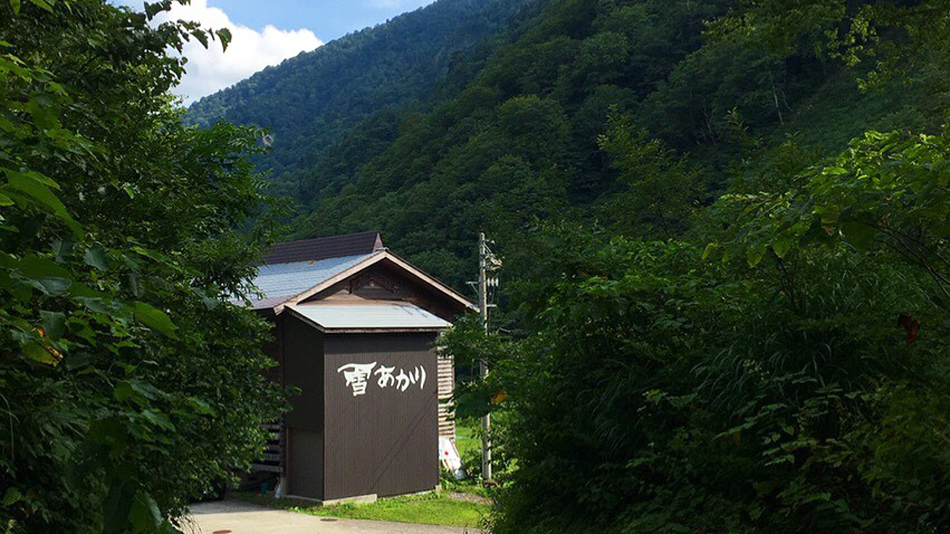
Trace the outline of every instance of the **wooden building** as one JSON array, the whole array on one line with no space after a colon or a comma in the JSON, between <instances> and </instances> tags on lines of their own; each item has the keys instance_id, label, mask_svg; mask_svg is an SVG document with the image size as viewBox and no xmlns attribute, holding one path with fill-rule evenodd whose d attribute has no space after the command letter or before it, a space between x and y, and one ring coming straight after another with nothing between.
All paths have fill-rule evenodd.
<instances>
[{"instance_id":1,"label":"wooden building","mask_svg":"<svg viewBox=\"0 0 950 534\"><path fill-rule=\"evenodd\" d=\"M385 249L378 233L370 232L292 242L276 246L266 257L255 283L264 295L252 307L274 322L275 339L265 350L279 362L274 378L299 390L282 422L273 426L274 437L265 460L254 467L280 473L280 489L283 494L325 501L403 494L431 490L438 486L439 435L454 439L455 427L447 413L454 382L452 360L433 349L437 337L458 315L474 308L463 296Z\"/></svg>"}]
</instances>

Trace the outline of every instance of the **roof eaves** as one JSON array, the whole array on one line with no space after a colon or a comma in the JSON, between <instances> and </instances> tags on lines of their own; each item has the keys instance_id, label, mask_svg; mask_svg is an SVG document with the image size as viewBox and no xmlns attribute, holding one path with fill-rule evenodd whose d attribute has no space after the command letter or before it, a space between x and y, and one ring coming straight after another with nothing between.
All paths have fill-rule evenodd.
<instances>
[{"instance_id":1,"label":"roof eaves","mask_svg":"<svg viewBox=\"0 0 950 534\"><path fill-rule=\"evenodd\" d=\"M395 263L431 285L437 288L445 294L457 301L469 310L477 311L477 306L461 294L446 284L415 267L387 249L383 249L387 258Z\"/></svg>"},{"instance_id":2,"label":"roof eaves","mask_svg":"<svg viewBox=\"0 0 950 534\"><path fill-rule=\"evenodd\" d=\"M250 309L253 311L274 310L285 303L292 297L290 296L283 296L281 297L275 297L260 299L255 301L251 301Z\"/></svg>"},{"instance_id":3,"label":"roof eaves","mask_svg":"<svg viewBox=\"0 0 950 534\"><path fill-rule=\"evenodd\" d=\"M374 264L383 259L385 256L386 248L375 252L362 261L355 264L331 277L324 280L303 292L289 298L284 304L296 304L345 279L353 274ZM276 310L276 313L282 313L283 304L280 310Z\"/></svg>"},{"instance_id":4,"label":"roof eaves","mask_svg":"<svg viewBox=\"0 0 950 534\"><path fill-rule=\"evenodd\" d=\"M326 331L325 327L304 314L296 309L294 305L290 304L286 306L286 309L290 311L293 316L298 318L322 332Z\"/></svg>"},{"instance_id":5,"label":"roof eaves","mask_svg":"<svg viewBox=\"0 0 950 534\"><path fill-rule=\"evenodd\" d=\"M461 304L465 308L473 311L477 310L477 306L455 290L438 280L413 266L389 250L384 248L375 252L365 260L352 266L332 277L291 298L293 304L298 303L374 264L384 259L388 259L397 265L439 290L444 294Z\"/></svg>"},{"instance_id":6,"label":"roof eaves","mask_svg":"<svg viewBox=\"0 0 950 534\"><path fill-rule=\"evenodd\" d=\"M413 266L387 249L384 248L376 251L363 260L328 278L300 293L284 298L280 303L273 306L274 314L280 314L286 306L298 303L324 290L362 270L371 266L386 258L400 267L434 287L469 310L473 311L477 310L477 306L462 295L444 283Z\"/></svg>"},{"instance_id":7,"label":"roof eaves","mask_svg":"<svg viewBox=\"0 0 950 534\"><path fill-rule=\"evenodd\" d=\"M445 331L448 328L444 326L403 326L395 327L389 326L367 327L327 327L323 325L299 310L295 304L287 304L286 309L290 311L294 317L298 318L315 328L322 333L378 333L382 332L391 333L402 333L441 332Z\"/></svg>"}]
</instances>

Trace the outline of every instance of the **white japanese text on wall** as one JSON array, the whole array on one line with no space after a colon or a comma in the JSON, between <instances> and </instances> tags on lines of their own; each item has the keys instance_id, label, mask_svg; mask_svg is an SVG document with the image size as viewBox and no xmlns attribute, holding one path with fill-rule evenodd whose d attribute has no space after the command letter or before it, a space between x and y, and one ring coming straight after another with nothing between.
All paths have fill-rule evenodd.
<instances>
[{"instance_id":1,"label":"white japanese text on wall","mask_svg":"<svg viewBox=\"0 0 950 534\"><path fill-rule=\"evenodd\" d=\"M423 390L426 379L426 370L421 366L416 366L408 370L400 369L396 375L396 366L388 367L381 364L377 367L378 361L366 364L349 363L338 368L337 372L342 374L348 388L352 389L353 396L365 395L368 389L373 383L381 389L392 387L399 392L405 392L412 386L418 385Z\"/></svg>"}]
</instances>

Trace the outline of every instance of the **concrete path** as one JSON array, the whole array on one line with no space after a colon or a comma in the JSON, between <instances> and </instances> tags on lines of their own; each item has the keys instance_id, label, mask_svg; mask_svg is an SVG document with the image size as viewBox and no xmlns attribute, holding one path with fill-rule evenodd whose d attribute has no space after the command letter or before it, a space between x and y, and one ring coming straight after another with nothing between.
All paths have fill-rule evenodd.
<instances>
[{"instance_id":1,"label":"concrete path","mask_svg":"<svg viewBox=\"0 0 950 534\"><path fill-rule=\"evenodd\" d=\"M321 517L295 512L274 509L237 501L221 501L195 504L191 508L191 524L185 527L185 533L204 534L448 534L480 533L479 529L469 529L454 527Z\"/></svg>"}]
</instances>

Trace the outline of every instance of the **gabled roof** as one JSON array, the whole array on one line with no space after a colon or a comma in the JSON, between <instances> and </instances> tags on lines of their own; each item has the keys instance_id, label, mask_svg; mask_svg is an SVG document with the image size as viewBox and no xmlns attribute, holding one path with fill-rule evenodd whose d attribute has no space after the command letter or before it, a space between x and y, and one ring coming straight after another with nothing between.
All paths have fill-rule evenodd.
<instances>
[{"instance_id":1,"label":"gabled roof","mask_svg":"<svg viewBox=\"0 0 950 534\"><path fill-rule=\"evenodd\" d=\"M259 268L259 273L253 281L263 295L261 299L251 302L253 310L271 310L275 313L280 314L286 305L296 304L340 282L381 261L385 261L465 308L474 309L474 305L458 292L418 269L384 248L375 248L382 243L376 232L365 232L360 234L287 243L274 248L268 256L270 260ZM361 254L350 254L338 257L326 257L327 254L343 251L364 250L370 245L366 236L372 236L372 251ZM276 261L288 258L306 258L298 261ZM329 249L319 247L328 244Z\"/></svg>"},{"instance_id":2,"label":"gabled roof","mask_svg":"<svg viewBox=\"0 0 950 534\"><path fill-rule=\"evenodd\" d=\"M253 309L274 308L317 285L347 270L372 256L372 252L369 254L324 259L317 261L301 261L289 263L267 264L260 266L258 274L253 283L264 295L263 299L253 302Z\"/></svg>"},{"instance_id":3,"label":"gabled roof","mask_svg":"<svg viewBox=\"0 0 950 534\"><path fill-rule=\"evenodd\" d=\"M339 258L370 254L384 248L379 233L374 231L364 232L335 236L294 241L275 245L265 254L263 259L265 264L270 265L321 260L331 258Z\"/></svg>"}]
</instances>

